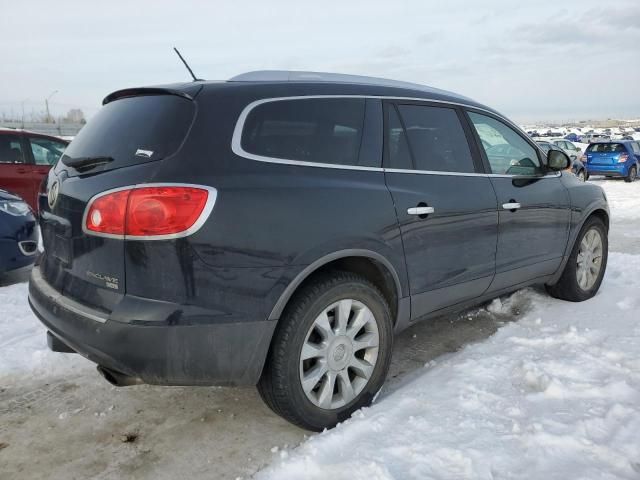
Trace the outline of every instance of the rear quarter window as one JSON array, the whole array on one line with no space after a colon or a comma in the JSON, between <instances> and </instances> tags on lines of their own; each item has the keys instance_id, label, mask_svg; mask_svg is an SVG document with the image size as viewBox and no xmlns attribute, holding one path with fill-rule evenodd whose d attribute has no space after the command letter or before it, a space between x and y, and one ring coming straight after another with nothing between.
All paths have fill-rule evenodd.
<instances>
[{"instance_id":1,"label":"rear quarter window","mask_svg":"<svg viewBox=\"0 0 640 480\"><path fill-rule=\"evenodd\" d=\"M360 159L360 149L363 135L365 112L365 100L358 98L311 98L309 99L288 99L265 102L254 107L247 115L241 137L242 150L253 155L276 159L341 165L366 166Z\"/></svg>"}]
</instances>

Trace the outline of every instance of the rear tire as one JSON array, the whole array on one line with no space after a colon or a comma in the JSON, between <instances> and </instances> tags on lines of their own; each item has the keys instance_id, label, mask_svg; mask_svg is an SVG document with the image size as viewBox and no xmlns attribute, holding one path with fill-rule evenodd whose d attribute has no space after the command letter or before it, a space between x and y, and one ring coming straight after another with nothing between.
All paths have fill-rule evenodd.
<instances>
[{"instance_id":1,"label":"rear tire","mask_svg":"<svg viewBox=\"0 0 640 480\"><path fill-rule=\"evenodd\" d=\"M635 165L630 167L628 174L625 178L625 182L629 183L634 182L637 176L637 168Z\"/></svg>"},{"instance_id":2,"label":"rear tire","mask_svg":"<svg viewBox=\"0 0 640 480\"><path fill-rule=\"evenodd\" d=\"M389 306L379 289L362 276L347 272L334 272L317 278L297 292L287 307L275 333L263 373L258 384L258 391L265 402L274 412L302 428L317 431L332 427L348 418L355 411L370 404L384 382L390 363L393 340L393 325Z\"/></svg>"},{"instance_id":3,"label":"rear tire","mask_svg":"<svg viewBox=\"0 0 640 480\"><path fill-rule=\"evenodd\" d=\"M591 216L585 223L581 229L559 280L555 285L546 286L548 293L554 297L568 301L579 302L592 298L599 290L606 268L608 256L608 243L607 230L603 221L595 216Z\"/></svg>"}]
</instances>

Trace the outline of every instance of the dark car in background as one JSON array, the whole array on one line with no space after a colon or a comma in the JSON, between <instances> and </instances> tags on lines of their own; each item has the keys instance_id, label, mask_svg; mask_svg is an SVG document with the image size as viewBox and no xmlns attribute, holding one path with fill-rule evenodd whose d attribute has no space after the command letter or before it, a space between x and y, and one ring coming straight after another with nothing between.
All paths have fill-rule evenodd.
<instances>
[{"instance_id":1,"label":"dark car in background","mask_svg":"<svg viewBox=\"0 0 640 480\"><path fill-rule=\"evenodd\" d=\"M602 189L565 173L571 162L563 152L551 150L546 157L531 139L513 123L494 110L462 96L414 84L345 75L302 72L251 72L224 82L200 82L121 90L106 96L103 107L79 133L47 178L46 195L40 197L43 251L30 275L29 305L49 330L48 340L53 351L75 351L96 362L105 378L117 386L144 383L167 385L257 385L262 398L278 415L314 431L333 426L373 399L382 386L390 363L394 334L419 321L463 309L527 285L542 284L556 297L580 302L596 295L606 268L609 211Z\"/></svg>"},{"instance_id":2,"label":"dark car in background","mask_svg":"<svg viewBox=\"0 0 640 480\"><path fill-rule=\"evenodd\" d=\"M61 156L68 143L67 141L54 137L21 130L7 129L0 128L0 187L22 198L37 212L38 193L43 180L51 168Z\"/></svg>"},{"instance_id":3,"label":"dark car in background","mask_svg":"<svg viewBox=\"0 0 640 480\"><path fill-rule=\"evenodd\" d=\"M564 142L550 141L536 141L539 147L547 154L551 150L555 150L562 151L570 157L571 163L571 172L582 181L586 181L588 178L588 173L584 164L578 157L579 149L576 153L570 149L566 150L559 145L562 143L572 143L570 142Z\"/></svg>"},{"instance_id":4,"label":"dark car in background","mask_svg":"<svg viewBox=\"0 0 640 480\"><path fill-rule=\"evenodd\" d=\"M0 275L31 265L34 261L37 250L38 235L36 219L29 205L20 198L3 190L0 190Z\"/></svg>"},{"instance_id":5,"label":"dark car in background","mask_svg":"<svg viewBox=\"0 0 640 480\"><path fill-rule=\"evenodd\" d=\"M633 182L637 177L638 171L640 167L640 143L636 141L628 141L615 141L599 143L593 143L588 146L582 159L589 175L603 175L608 178L615 177L622 177L627 182Z\"/></svg>"}]
</instances>

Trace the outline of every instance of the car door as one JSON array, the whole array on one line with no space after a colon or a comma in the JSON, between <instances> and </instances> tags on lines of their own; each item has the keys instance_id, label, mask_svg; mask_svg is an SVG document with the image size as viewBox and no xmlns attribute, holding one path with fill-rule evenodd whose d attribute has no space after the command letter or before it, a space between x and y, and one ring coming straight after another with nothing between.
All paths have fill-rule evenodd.
<instances>
[{"instance_id":1,"label":"car door","mask_svg":"<svg viewBox=\"0 0 640 480\"><path fill-rule=\"evenodd\" d=\"M27 152L28 161L26 165L29 174L31 191L28 202L33 205L34 210L37 210L38 200L38 194L42 181L47 175L51 167L59 160L67 145L65 142L55 140L50 138L33 135L29 135L24 137L28 145Z\"/></svg>"},{"instance_id":2,"label":"car door","mask_svg":"<svg viewBox=\"0 0 640 480\"><path fill-rule=\"evenodd\" d=\"M570 202L567 190L562 183L559 172L547 172L538 149L522 134L498 116L484 112L468 110L467 114L477 138L478 144L482 146L482 156L488 169L491 182L497 195L499 210L499 228L495 278L490 291L496 291L554 273L560 265L568 241L570 218Z\"/></svg>"},{"instance_id":3,"label":"car door","mask_svg":"<svg viewBox=\"0 0 640 480\"><path fill-rule=\"evenodd\" d=\"M0 133L0 188L4 189L20 197L29 202L31 191L31 187L29 177L29 171L27 161L28 157L26 154L22 138L18 133Z\"/></svg>"},{"instance_id":4,"label":"car door","mask_svg":"<svg viewBox=\"0 0 640 480\"><path fill-rule=\"evenodd\" d=\"M405 255L411 298L411 318L415 319L450 305L480 296L486 291L494 276L497 235L497 200L489 178L481 171L482 164L468 128L462 121L462 112L455 107L438 104L385 101L385 178L396 208Z\"/></svg>"}]
</instances>

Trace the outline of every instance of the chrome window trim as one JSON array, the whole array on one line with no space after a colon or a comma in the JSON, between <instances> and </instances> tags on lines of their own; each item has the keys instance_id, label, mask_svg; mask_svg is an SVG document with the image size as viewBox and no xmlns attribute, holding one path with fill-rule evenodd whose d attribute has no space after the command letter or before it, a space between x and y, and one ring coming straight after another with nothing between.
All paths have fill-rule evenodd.
<instances>
[{"instance_id":1,"label":"chrome window trim","mask_svg":"<svg viewBox=\"0 0 640 480\"><path fill-rule=\"evenodd\" d=\"M283 159L253 154L244 150L241 144L242 134L247 117L254 108L265 103L308 99L337 98L356 98L434 103L469 108L488 113L497 117L502 121L523 134L523 130L514 123L493 111L465 103L434 99L396 96L356 95L315 95L301 96L270 97L256 100L245 106L241 112L235 125L231 143L231 148L234 154L247 159L261 162L287 165L337 169L342 170L355 170L379 172L400 173L423 174L454 176L475 176L501 178L530 178L534 176L481 173L476 173L400 169L332 164L289 159ZM560 176L558 171L553 174L548 174L538 178L555 177Z\"/></svg>"},{"instance_id":2,"label":"chrome window trim","mask_svg":"<svg viewBox=\"0 0 640 480\"><path fill-rule=\"evenodd\" d=\"M382 169L387 173L406 173L426 175L462 176L497 178L514 178L529 179L536 178L540 179L549 178L554 178L559 176L561 172L550 173L542 176L530 175L519 175L497 174L460 172L434 171L403 169Z\"/></svg>"},{"instance_id":3,"label":"chrome window trim","mask_svg":"<svg viewBox=\"0 0 640 480\"><path fill-rule=\"evenodd\" d=\"M82 230L84 234L95 236L115 239L136 241L153 240L165 240L181 238L191 235L198 231L204 224L210 215L217 200L217 190L213 187L203 185L183 183L179 183L162 182L160 183L151 183L130 185L111 189L101 192L91 197L84 210L82 220ZM189 228L183 231L172 234L145 236L111 234L91 231L86 229L86 219L89 211L93 203L98 199L106 195L120 191L126 190L139 189L149 187L188 187L208 190L208 196L203 210L194 224Z\"/></svg>"}]
</instances>

